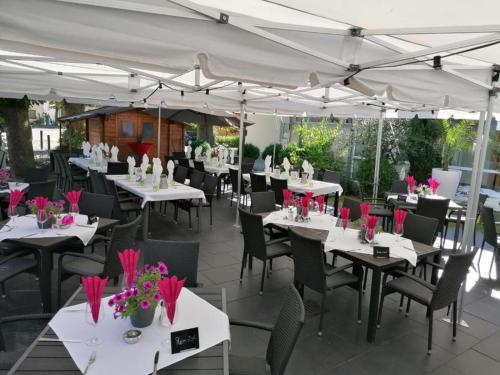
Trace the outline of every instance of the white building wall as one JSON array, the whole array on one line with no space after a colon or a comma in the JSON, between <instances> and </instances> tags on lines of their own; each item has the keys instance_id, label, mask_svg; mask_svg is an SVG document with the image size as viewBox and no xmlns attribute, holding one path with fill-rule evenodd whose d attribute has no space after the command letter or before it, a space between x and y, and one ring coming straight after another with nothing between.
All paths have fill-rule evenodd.
<instances>
[{"instance_id":1,"label":"white building wall","mask_svg":"<svg viewBox=\"0 0 500 375\"><path fill-rule=\"evenodd\" d=\"M251 143L258 147L262 153L263 149L276 140L279 144L279 135L275 117L274 115L254 115L248 114L248 121L255 123L247 128L247 135L245 141L247 143Z\"/></svg>"}]
</instances>

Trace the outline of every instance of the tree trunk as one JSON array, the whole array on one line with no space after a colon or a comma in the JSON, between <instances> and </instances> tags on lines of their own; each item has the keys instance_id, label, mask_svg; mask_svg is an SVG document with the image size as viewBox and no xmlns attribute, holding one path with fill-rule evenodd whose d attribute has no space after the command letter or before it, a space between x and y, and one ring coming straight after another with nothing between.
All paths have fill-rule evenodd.
<instances>
[{"instance_id":1,"label":"tree trunk","mask_svg":"<svg viewBox=\"0 0 500 375\"><path fill-rule=\"evenodd\" d=\"M22 99L0 99L0 116L4 119L7 136L7 140L9 159L9 164L11 169L11 173L16 177L23 177L26 168L30 167L34 167L35 163L32 141L32 131L28 119L28 112L30 103L28 98Z\"/></svg>"}]
</instances>

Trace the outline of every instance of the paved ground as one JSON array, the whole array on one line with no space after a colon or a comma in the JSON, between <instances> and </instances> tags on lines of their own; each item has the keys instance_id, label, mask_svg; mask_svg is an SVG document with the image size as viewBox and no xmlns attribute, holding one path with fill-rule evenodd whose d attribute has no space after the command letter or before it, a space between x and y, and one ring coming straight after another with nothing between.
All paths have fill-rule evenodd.
<instances>
[{"instance_id":1,"label":"paved ground","mask_svg":"<svg viewBox=\"0 0 500 375\"><path fill-rule=\"evenodd\" d=\"M441 321L444 310L435 318L434 351L432 356L426 355L427 325L424 309L413 303L408 319L398 311L398 297L386 300L382 324L375 345L365 342L366 330L368 295L364 299L363 325L356 324L356 293L349 289L338 289L328 296L328 311L325 316L323 338L316 335L318 316L308 312L305 325L289 364L286 374L333 374L342 375L385 374L432 374L451 375L458 374L483 375L500 374L500 283L487 277L491 252L489 248L482 257L481 276L475 271L471 272L468 279L464 318L471 328L460 328L456 342L451 341L451 326ZM203 213L201 234L187 229L187 214L181 212L179 225L171 221L172 214L171 205L166 217L154 213L152 217L152 237L158 239L185 240L199 240L201 244L199 264L199 281L208 286L225 287L227 291L229 315L234 318L255 320L271 323L275 321L283 300L284 290L292 282L293 264L289 259L280 259L274 262L274 270L270 278L266 280L264 295L258 296L261 265L259 261L255 261L253 271L246 273L242 284L238 282L242 250L242 236L234 225L234 209L229 208L229 201L224 199L216 202L213 228L208 225L208 209ZM40 301L37 289L38 284L34 277L28 275L19 277L7 283L8 297L0 301L0 315L40 312ZM232 328L232 351L240 355L264 356L268 338L267 334L243 328ZM35 322L3 326L9 350L23 350L43 327ZM68 297L77 286L77 278L64 282L64 298ZM320 301L313 291L306 292L306 300Z\"/></svg>"}]
</instances>

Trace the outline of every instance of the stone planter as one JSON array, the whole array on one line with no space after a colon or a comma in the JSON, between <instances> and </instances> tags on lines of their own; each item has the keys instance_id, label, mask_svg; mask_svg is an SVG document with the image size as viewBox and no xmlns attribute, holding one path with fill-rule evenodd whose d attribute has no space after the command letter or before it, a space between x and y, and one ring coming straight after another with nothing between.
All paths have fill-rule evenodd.
<instances>
[{"instance_id":1,"label":"stone planter","mask_svg":"<svg viewBox=\"0 0 500 375\"><path fill-rule=\"evenodd\" d=\"M444 171L440 168L432 168L432 177L436 179L440 182L440 186L437 190L436 194L442 196L446 198L453 199L456 193L460 182L462 171L458 170L452 170Z\"/></svg>"},{"instance_id":2,"label":"stone planter","mask_svg":"<svg viewBox=\"0 0 500 375\"><path fill-rule=\"evenodd\" d=\"M155 307L151 307L147 309L143 309L139 307L136 310L134 314L130 316L130 320L133 327L138 328L143 328L148 326L152 324L154 318L156 307L155 305Z\"/></svg>"}]
</instances>

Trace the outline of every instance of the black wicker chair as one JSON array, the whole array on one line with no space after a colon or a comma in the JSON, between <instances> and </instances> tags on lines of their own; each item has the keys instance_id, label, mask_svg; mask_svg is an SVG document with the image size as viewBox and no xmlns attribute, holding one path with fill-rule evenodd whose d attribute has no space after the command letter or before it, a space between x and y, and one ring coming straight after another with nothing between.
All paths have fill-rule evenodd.
<instances>
[{"instance_id":1,"label":"black wicker chair","mask_svg":"<svg viewBox=\"0 0 500 375\"><path fill-rule=\"evenodd\" d=\"M193 161L194 165L194 169L199 170L197 171L205 172L204 163L203 161L199 161L195 160Z\"/></svg>"},{"instance_id":2,"label":"black wicker chair","mask_svg":"<svg viewBox=\"0 0 500 375\"><path fill-rule=\"evenodd\" d=\"M107 169L107 174L112 175L124 175L128 174L128 163L120 162L108 162Z\"/></svg>"},{"instance_id":3,"label":"black wicker chair","mask_svg":"<svg viewBox=\"0 0 500 375\"><path fill-rule=\"evenodd\" d=\"M267 191L267 187L266 176L262 174L260 174L250 173L250 181L252 192L263 192Z\"/></svg>"},{"instance_id":4,"label":"black wicker chair","mask_svg":"<svg viewBox=\"0 0 500 375\"><path fill-rule=\"evenodd\" d=\"M144 264L154 264L160 261L164 262L168 267L170 276L176 275L179 279L186 277L185 287L196 287L200 286L197 281L199 248L199 242L153 240L152 240L145 240L143 249L144 258Z\"/></svg>"},{"instance_id":5,"label":"black wicker chair","mask_svg":"<svg viewBox=\"0 0 500 375\"><path fill-rule=\"evenodd\" d=\"M270 212L275 211L276 209L275 193L272 191L267 191L265 192L254 192L250 193L251 201L251 212L255 214Z\"/></svg>"},{"instance_id":6,"label":"black wicker chair","mask_svg":"<svg viewBox=\"0 0 500 375\"><path fill-rule=\"evenodd\" d=\"M269 269L272 270L272 259L282 256L291 256L291 248L283 242L287 240L287 238L282 238L266 241L264 233L263 221L262 216L253 214L239 208L241 224L244 240L244 248L240 276L240 283L242 282L244 269L246 265L247 256L257 258L263 262L263 267L259 295L263 295L264 281L266 270L267 261L269 261Z\"/></svg>"},{"instance_id":7,"label":"black wicker chair","mask_svg":"<svg viewBox=\"0 0 500 375\"><path fill-rule=\"evenodd\" d=\"M190 178L189 185L189 186L197 189L201 189L203 185L203 182L205 177L205 173L198 170L193 170Z\"/></svg>"},{"instance_id":8,"label":"black wicker chair","mask_svg":"<svg viewBox=\"0 0 500 375\"><path fill-rule=\"evenodd\" d=\"M389 191L390 193L401 194L408 194L408 184L406 181L402 180L394 180L392 183L392 184Z\"/></svg>"},{"instance_id":9,"label":"black wicker chair","mask_svg":"<svg viewBox=\"0 0 500 375\"><path fill-rule=\"evenodd\" d=\"M436 286L418 277L407 273L401 272L399 277L387 283L387 273L384 278L382 293L378 316L378 324L380 327L385 296L392 293L399 293L404 296L427 307L428 309L428 354L432 354L433 317L436 310L453 305L453 341L456 341L457 311L457 300L460 287L464 280L471 264L478 249L476 247L473 252L458 254L451 254L448 261L444 267L437 265L436 266L443 269L443 273Z\"/></svg>"},{"instance_id":10,"label":"black wicker chair","mask_svg":"<svg viewBox=\"0 0 500 375\"><path fill-rule=\"evenodd\" d=\"M342 207L346 207L350 209L350 219L351 221L355 221L361 218L360 202L356 200L349 198L344 198Z\"/></svg>"},{"instance_id":11,"label":"black wicker chair","mask_svg":"<svg viewBox=\"0 0 500 375\"><path fill-rule=\"evenodd\" d=\"M26 193L26 199L30 200L37 196L43 196L53 200L55 191L56 184L56 180L50 180L43 182L34 182L30 184Z\"/></svg>"},{"instance_id":12,"label":"black wicker chair","mask_svg":"<svg viewBox=\"0 0 500 375\"><path fill-rule=\"evenodd\" d=\"M232 206L233 198L236 193L237 196L238 182L238 170L233 168L229 168L230 182L231 180L232 190L231 195L230 206ZM246 206L247 202L248 194L252 191L250 187L247 186L247 184L243 179L243 173L245 172L242 172L241 182L240 197L240 201L243 196L244 203ZM239 206L241 205L239 201Z\"/></svg>"},{"instance_id":13,"label":"black wicker chair","mask_svg":"<svg viewBox=\"0 0 500 375\"><path fill-rule=\"evenodd\" d=\"M24 172L24 182L29 183L40 182L44 182L48 180L49 174L49 168L26 168Z\"/></svg>"},{"instance_id":14,"label":"black wicker chair","mask_svg":"<svg viewBox=\"0 0 500 375\"><path fill-rule=\"evenodd\" d=\"M462 227L462 231L465 225L466 217L465 213L462 214L460 218L460 224L457 226L458 218L456 211L451 210L446 218L445 223L445 229L444 236L446 239L447 235L448 227L451 222L456 224L455 230L460 230L460 226ZM485 194L480 194L479 197L477 214L476 215L476 223L480 216L480 211L489 195ZM476 244L476 225L474 225L473 237L473 241L474 247Z\"/></svg>"},{"instance_id":15,"label":"black wicker chair","mask_svg":"<svg viewBox=\"0 0 500 375\"><path fill-rule=\"evenodd\" d=\"M190 168L189 159L185 158L180 158L182 159L178 159L178 162L179 166L182 166L189 169Z\"/></svg>"},{"instance_id":16,"label":"black wicker chair","mask_svg":"<svg viewBox=\"0 0 500 375\"><path fill-rule=\"evenodd\" d=\"M358 290L358 301L357 322L361 324L362 294L363 271L361 267L353 267L353 263L338 267L332 267L325 262L325 255L321 241L305 237L296 232L292 227L289 232L294 263L294 282L303 298L304 287L307 287L321 294L322 294L321 311L318 331L318 335L322 336L323 315L325 307L326 297L326 292L343 286L349 286ZM353 269L353 273L345 272L349 267Z\"/></svg>"},{"instance_id":17,"label":"black wicker chair","mask_svg":"<svg viewBox=\"0 0 500 375\"><path fill-rule=\"evenodd\" d=\"M270 190L272 190L275 194L275 198L276 204L280 205L282 208L284 199L283 196L283 190L288 188L288 183L287 179L275 178L271 176L270 179Z\"/></svg>"},{"instance_id":18,"label":"black wicker chair","mask_svg":"<svg viewBox=\"0 0 500 375\"><path fill-rule=\"evenodd\" d=\"M450 199L435 199L419 197L416 209L415 214L427 217L436 218L438 221L438 226L436 230L435 239L439 232L441 236L441 246L445 245L444 244L444 229L446 217L448 210Z\"/></svg>"},{"instance_id":19,"label":"black wicker chair","mask_svg":"<svg viewBox=\"0 0 500 375\"><path fill-rule=\"evenodd\" d=\"M204 180L202 189L204 193L205 197L205 202L202 202L202 207L208 207L210 210L210 225L213 225L213 218L212 205L213 199L216 195L216 191L218 180L216 176L206 174L204 177ZM178 208L188 212L189 222L189 228L192 228L191 219L191 209L196 207L197 218L200 214L199 209L200 208L199 199L192 199L188 200L182 200L178 201L176 205L175 216L175 221L179 220L178 219Z\"/></svg>"},{"instance_id":20,"label":"black wicker chair","mask_svg":"<svg viewBox=\"0 0 500 375\"><path fill-rule=\"evenodd\" d=\"M89 170L89 174L91 191L92 192L96 194L107 194L106 184L104 176L99 174L97 171L93 170Z\"/></svg>"},{"instance_id":21,"label":"black wicker chair","mask_svg":"<svg viewBox=\"0 0 500 375\"><path fill-rule=\"evenodd\" d=\"M174 175L173 180L178 183L184 184L189 172L189 168L187 168L181 165L180 165L178 166L177 166L174 172Z\"/></svg>"},{"instance_id":22,"label":"black wicker chair","mask_svg":"<svg viewBox=\"0 0 500 375\"><path fill-rule=\"evenodd\" d=\"M484 234L478 261L478 268L479 270L481 257L486 243L493 247L493 253L492 258L489 269L489 276L491 279L491 274L492 268L494 263L498 261L499 249L500 249L493 209L492 208L483 206L480 211L481 222L483 226Z\"/></svg>"},{"instance_id":23,"label":"black wicker chair","mask_svg":"<svg viewBox=\"0 0 500 375\"><path fill-rule=\"evenodd\" d=\"M341 172L329 170L325 170L323 176L323 181L333 183L340 184L341 180Z\"/></svg>"},{"instance_id":24,"label":"black wicker chair","mask_svg":"<svg viewBox=\"0 0 500 375\"><path fill-rule=\"evenodd\" d=\"M284 375L288 362L305 321L305 310L304 305L297 290L292 285L288 289L283 307L281 309L274 327L269 325L255 322L231 320L231 325L253 328L270 332L270 337L267 348L266 354L266 358L252 358L237 356L230 354L229 359L230 375L264 375L268 374L277 375ZM265 369L268 365L270 372Z\"/></svg>"}]
</instances>

